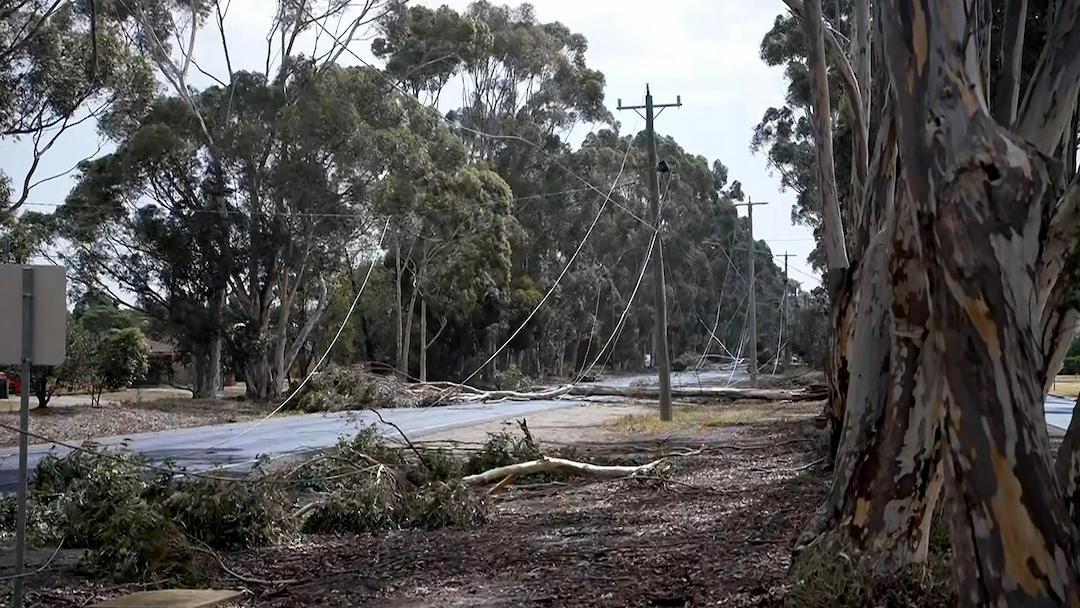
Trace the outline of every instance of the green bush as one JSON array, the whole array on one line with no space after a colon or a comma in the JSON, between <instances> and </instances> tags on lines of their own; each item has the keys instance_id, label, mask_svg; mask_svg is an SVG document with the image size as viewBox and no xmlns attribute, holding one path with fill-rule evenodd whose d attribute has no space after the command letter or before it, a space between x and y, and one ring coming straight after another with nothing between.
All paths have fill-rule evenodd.
<instances>
[{"instance_id":1,"label":"green bush","mask_svg":"<svg viewBox=\"0 0 1080 608\"><path fill-rule=\"evenodd\" d=\"M686 352L674 359L671 363L671 367L672 371L680 372L696 368L697 364L701 357L700 353L690 352Z\"/></svg>"},{"instance_id":2,"label":"green bush","mask_svg":"<svg viewBox=\"0 0 1080 608\"><path fill-rule=\"evenodd\" d=\"M212 562L208 562L200 544L231 551L276 542L294 530L282 493L272 484L241 477L234 481L178 478L169 467L149 469L146 457L120 452L108 452L105 457L78 450L62 458L51 454L41 461L29 503L29 534L35 545L54 545L62 541L65 547L86 549L89 565L123 580L173 579L187 583L203 581L211 572ZM9 499L0 504L0 525L6 533L15 530L15 503Z\"/></svg>"},{"instance_id":3,"label":"green bush","mask_svg":"<svg viewBox=\"0 0 1080 608\"><path fill-rule=\"evenodd\" d=\"M531 383L527 377L523 374L518 366L514 363L510 363L506 368L497 372L494 379L495 385L498 390L522 391L531 388Z\"/></svg>"},{"instance_id":4,"label":"green bush","mask_svg":"<svg viewBox=\"0 0 1080 608\"><path fill-rule=\"evenodd\" d=\"M142 379L148 371L150 350L149 345L142 331L136 327L122 329L112 329L107 332L98 352L99 373L105 390L115 390L129 386Z\"/></svg>"},{"instance_id":5,"label":"green bush","mask_svg":"<svg viewBox=\"0 0 1080 608\"><path fill-rule=\"evenodd\" d=\"M424 404L425 396L418 396L413 392L404 389L400 381L394 376L372 373L365 365L354 365L349 367L332 366L313 375L296 401L296 409L307 412L341 411L363 409L370 407L416 407Z\"/></svg>"},{"instance_id":6,"label":"green bush","mask_svg":"<svg viewBox=\"0 0 1080 608\"><path fill-rule=\"evenodd\" d=\"M473 454L467 462L463 471L465 475L477 474L495 468L537 459L541 456L541 451L539 446L531 436L516 437L506 432L489 434L488 439L480 451Z\"/></svg>"}]
</instances>

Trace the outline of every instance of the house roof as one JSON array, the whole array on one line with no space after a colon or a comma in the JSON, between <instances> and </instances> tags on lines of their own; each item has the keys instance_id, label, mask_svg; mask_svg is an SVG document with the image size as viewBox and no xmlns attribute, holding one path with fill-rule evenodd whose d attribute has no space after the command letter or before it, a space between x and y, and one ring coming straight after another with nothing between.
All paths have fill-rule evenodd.
<instances>
[{"instance_id":1,"label":"house roof","mask_svg":"<svg viewBox=\"0 0 1080 608\"><path fill-rule=\"evenodd\" d=\"M172 355L176 354L176 350L174 346L170 344L152 339L148 339L147 341L149 345L151 355Z\"/></svg>"}]
</instances>

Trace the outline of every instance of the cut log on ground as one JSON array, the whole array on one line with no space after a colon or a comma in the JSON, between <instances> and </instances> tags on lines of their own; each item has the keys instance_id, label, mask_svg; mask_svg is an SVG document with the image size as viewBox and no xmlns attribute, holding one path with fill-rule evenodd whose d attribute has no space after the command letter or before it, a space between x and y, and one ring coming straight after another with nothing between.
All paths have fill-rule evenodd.
<instances>
[{"instance_id":1,"label":"cut log on ground","mask_svg":"<svg viewBox=\"0 0 1080 608\"><path fill-rule=\"evenodd\" d=\"M511 476L518 476L551 471L561 471L594 478L611 479L645 474L651 472L662 463L663 459L657 460L640 466L603 466L584 463L558 458L543 456L540 459L496 468L474 475L466 476L461 480L467 485L481 485L496 482Z\"/></svg>"},{"instance_id":2,"label":"cut log on ground","mask_svg":"<svg viewBox=\"0 0 1080 608\"><path fill-rule=\"evenodd\" d=\"M735 399L778 401L800 401L824 399L827 395L824 389L808 389L798 390L735 388L723 387L671 387L671 397L684 399L699 398ZM631 398L659 398L659 387L617 387L590 385L576 385L569 388L568 394L574 396L617 396Z\"/></svg>"}]
</instances>

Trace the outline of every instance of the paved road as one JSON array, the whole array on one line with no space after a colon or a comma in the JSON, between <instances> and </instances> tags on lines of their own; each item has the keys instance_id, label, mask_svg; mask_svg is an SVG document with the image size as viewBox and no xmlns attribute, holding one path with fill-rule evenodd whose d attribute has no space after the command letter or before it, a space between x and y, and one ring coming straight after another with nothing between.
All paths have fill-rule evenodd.
<instances>
[{"instance_id":1,"label":"paved road","mask_svg":"<svg viewBox=\"0 0 1080 608\"><path fill-rule=\"evenodd\" d=\"M203 470L219 466L243 467L261 456L285 456L321 450L331 446L342 436L351 436L379 420L371 411L359 411L271 418L255 427L255 421L216 426L189 428L100 439L100 445L129 449L159 460L169 459L190 470ZM604 401L603 397L593 399L563 399L483 405L451 406L426 409L380 409L383 419L399 426L411 440L446 430L568 407L588 401ZM725 385L733 377L730 371L685 372L672 374L672 386ZM0 450L0 494L15 491L17 485L18 449ZM1051 396L1046 405L1047 422L1052 431L1067 428L1072 414L1073 401ZM598 384L622 387L638 384L656 384L655 376L623 376L603 378ZM31 471L50 450L59 455L69 453L68 447L46 445L31 446L29 460ZM396 429L386 426L380 429L388 438L397 436ZM742 374L736 371L734 377L737 381Z\"/></svg>"},{"instance_id":2,"label":"paved road","mask_svg":"<svg viewBox=\"0 0 1080 608\"><path fill-rule=\"evenodd\" d=\"M377 417L369 411L280 417L269 419L242 436L236 436L257 423L247 422L217 426L189 428L100 439L99 444L111 447L120 447L141 453L158 461L169 459L190 470L203 470L223 465L238 467L251 464L258 456L279 456L315 451L334 445L340 437L354 435L367 426L378 422ZM410 439L454 428L522 416L549 410L569 407L578 402L570 400L515 402L490 405L451 406L426 409L385 409L379 411L385 420L399 426ZM17 490L18 449L0 450L0 494ZM50 450L61 456L71 451L61 446L44 444L30 447L29 464L32 471ZM386 425L379 430L389 437L397 436L397 431ZM219 447L213 447L231 437L238 437Z\"/></svg>"}]
</instances>

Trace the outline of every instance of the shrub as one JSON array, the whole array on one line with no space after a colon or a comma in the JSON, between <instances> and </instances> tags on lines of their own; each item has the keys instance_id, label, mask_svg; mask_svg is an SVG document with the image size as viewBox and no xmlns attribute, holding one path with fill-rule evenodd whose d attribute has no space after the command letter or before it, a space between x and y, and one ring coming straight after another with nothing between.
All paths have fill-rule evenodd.
<instances>
[{"instance_id":1,"label":"shrub","mask_svg":"<svg viewBox=\"0 0 1080 608\"><path fill-rule=\"evenodd\" d=\"M537 459L541 456L541 451L539 446L531 436L516 437L506 432L489 434L487 441L481 449L470 457L465 466L464 474L468 475L480 473L495 468Z\"/></svg>"},{"instance_id":2,"label":"shrub","mask_svg":"<svg viewBox=\"0 0 1080 608\"><path fill-rule=\"evenodd\" d=\"M511 362L506 368L497 372L494 379L497 390L509 390L514 391L527 390L531 387L531 383L516 364Z\"/></svg>"},{"instance_id":3,"label":"shrub","mask_svg":"<svg viewBox=\"0 0 1080 608\"><path fill-rule=\"evenodd\" d=\"M343 411L371 407L415 407L422 404L422 398L405 389L399 380L393 376L372 373L365 365L354 365L349 367L332 366L312 376L304 390L296 401L296 409L307 412Z\"/></svg>"}]
</instances>

